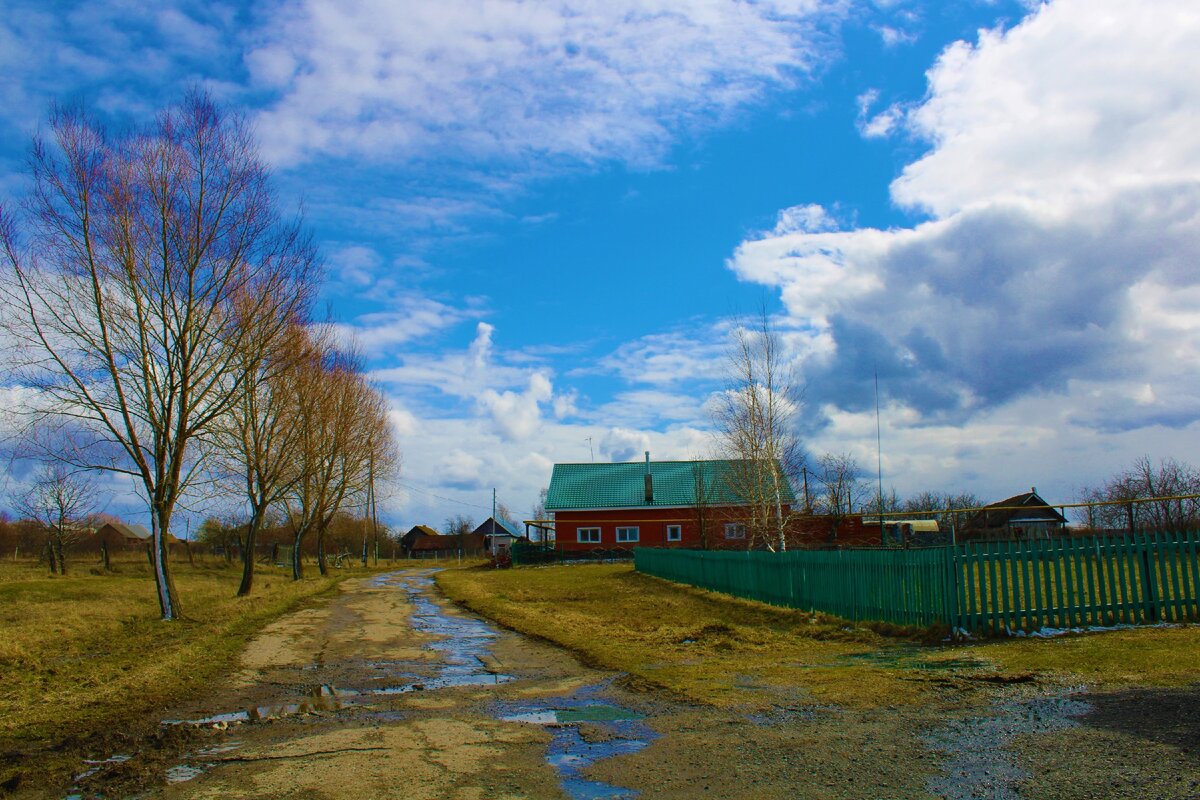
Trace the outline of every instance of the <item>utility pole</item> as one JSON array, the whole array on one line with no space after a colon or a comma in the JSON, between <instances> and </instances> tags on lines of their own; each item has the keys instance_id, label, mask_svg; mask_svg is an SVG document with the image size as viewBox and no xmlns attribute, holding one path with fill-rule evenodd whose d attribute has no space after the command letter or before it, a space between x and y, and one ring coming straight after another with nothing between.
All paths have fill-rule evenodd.
<instances>
[{"instance_id":1,"label":"utility pole","mask_svg":"<svg viewBox=\"0 0 1200 800\"><path fill-rule=\"evenodd\" d=\"M593 437L590 436L585 438L589 445L589 449L590 461L594 462L594 453L592 445Z\"/></svg>"},{"instance_id":2,"label":"utility pole","mask_svg":"<svg viewBox=\"0 0 1200 800\"><path fill-rule=\"evenodd\" d=\"M877 427L877 466L878 488L877 502L878 504L878 516L880 532L880 540L882 545L884 538L884 527L882 489L881 433L879 391L878 373L876 368L874 377L875 385L875 396Z\"/></svg>"}]
</instances>

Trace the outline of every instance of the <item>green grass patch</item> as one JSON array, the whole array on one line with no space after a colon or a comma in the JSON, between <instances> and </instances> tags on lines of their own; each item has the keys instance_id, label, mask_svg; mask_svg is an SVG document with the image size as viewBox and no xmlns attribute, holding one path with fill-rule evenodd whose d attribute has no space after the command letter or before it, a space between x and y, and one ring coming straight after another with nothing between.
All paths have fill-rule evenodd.
<instances>
[{"instance_id":1,"label":"green grass patch","mask_svg":"<svg viewBox=\"0 0 1200 800\"><path fill-rule=\"evenodd\" d=\"M240 578L240 564L198 557L195 564L173 563L172 568L186 620L161 623L153 579L146 558L127 556L110 574L77 563L69 576L49 576L41 565L4 563L0 568L0 787L19 777L22 787L62 779L79 766L79 756L109 746L114 732L149 730L154 711L178 699L203 691L206 685L231 667L246 640L271 620L330 589L344 578L367 574L367 569L333 570L328 578L321 578L314 566L305 580L294 583L282 568L262 567L256 571L254 592L247 598L234 597Z\"/></svg>"},{"instance_id":2,"label":"green grass patch","mask_svg":"<svg viewBox=\"0 0 1200 800\"><path fill-rule=\"evenodd\" d=\"M1026 638L996 642L922 647L929 631L848 622L823 615L785 609L664 581L636 572L631 565L608 564L489 570L461 570L437 574L438 583L451 598L506 626L569 648L591 665L626 672L632 681L667 689L698 701L724 707L764 707L802 701L865 707L926 702L941 677L1003 681L1030 677L1062 684L1083 683L1096 686L1177 685L1200 680L1200 627L1146 628L1046 639Z\"/></svg>"}]
</instances>

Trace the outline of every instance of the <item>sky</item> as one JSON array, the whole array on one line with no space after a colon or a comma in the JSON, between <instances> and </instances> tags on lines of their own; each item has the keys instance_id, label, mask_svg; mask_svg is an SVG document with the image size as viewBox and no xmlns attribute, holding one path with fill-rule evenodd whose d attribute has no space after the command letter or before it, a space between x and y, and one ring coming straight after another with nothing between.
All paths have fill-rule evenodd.
<instances>
[{"instance_id":1,"label":"sky","mask_svg":"<svg viewBox=\"0 0 1200 800\"><path fill-rule=\"evenodd\" d=\"M117 129L140 126L195 85L252 122L284 207L301 206L327 263L322 306L364 349L372 377L388 396L404 464L380 511L397 528L491 514L492 489L517 519L527 517L555 462L693 458L715 453L710 411L724 381L729 334L739 320L766 309L804 388L799 428L809 453L850 453L873 475L879 457L885 492L973 491L989 502L1036 487L1050 502L1065 502L1142 456L1193 461L1200 439L1200 82L1194 80L1200 13L1195 1L842 0L523 2L514 0L219 2L8 2L0 14L0 200L11 203L27 189L26 153L53 102L82 102ZM876 374L881 448L876 449Z\"/></svg>"}]
</instances>

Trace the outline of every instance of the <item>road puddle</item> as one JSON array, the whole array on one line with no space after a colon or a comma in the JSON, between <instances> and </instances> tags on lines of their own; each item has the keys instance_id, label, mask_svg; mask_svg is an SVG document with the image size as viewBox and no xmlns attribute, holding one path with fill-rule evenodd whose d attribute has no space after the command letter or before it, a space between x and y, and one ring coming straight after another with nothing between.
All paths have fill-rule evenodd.
<instances>
[{"instance_id":1,"label":"road puddle","mask_svg":"<svg viewBox=\"0 0 1200 800\"><path fill-rule=\"evenodd\" d=\"M312 692L308 699L300 702L263 705L191 719L177 719L163 720L161 724L165 726L182 726L200 728L224 729L232 725L247 723L258 723L282 719L290 716L335 712L350 704L360 693L353 690L340 689L324 684Z\"/></svg>"},{"instance_id":2,"label":"road puddle","mask_svg":"<svg viewBox=\"0 0 1200 800\"><path fill-rule=\"evenodd\" d=\"M506 703L497 707L497 718L504 721L541 725L552 729L553 738L547 749L545 760L558 771L563 791L574 800L617 800L638 797L639 791L585 778L583 774L586 769L602 760L638 752L648 746L659 735L644 722L641 714L612 702L605 694L607 687L606 683L584 688L567 697L552 698L538 702Z\"/></svg>"}]
</instances>

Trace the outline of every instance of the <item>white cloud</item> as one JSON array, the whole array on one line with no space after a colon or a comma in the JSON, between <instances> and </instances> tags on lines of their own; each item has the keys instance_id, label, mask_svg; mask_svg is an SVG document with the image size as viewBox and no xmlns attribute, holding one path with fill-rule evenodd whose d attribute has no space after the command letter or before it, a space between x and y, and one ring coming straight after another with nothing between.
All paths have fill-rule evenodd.
<instances>
[{"instance_id":1,"label":"white cloud","mask_svg":"<svg viewBox=\"0 0 1200 800\"><path fill-rule=\"evenodd\" d=\"M480 395L479 402L491 415L497 429L506 440L521 440L528 439L537 431L541 418L541 405L553 400L553 388L549 379L541 372L532 374L529 378L528 385L523 392L506 391L500 392L486 388Z\"/></svg>"},{"instance_id":2,"label":"white cloud","mask_svg":"<svg viewBox=\"0 0 1200 800\"><path fill-rule=\"evenodd\" d=\"M719 379L723 373L727 341L719 328L697 326L687 333L673 332L648 335L621 345L612 353L599 359L597 365L600 371L616 374L628 382L662 386L700 379ZM591 369L579 369L578 374L586 374Z\"/></svg>"},{"instance_id":3,"label":"white cloud","mask_svg":"<svg viewBox=\"0 0 1200 800\"><path fill-rule=\"evenodd\" d=\"M1032 200L1045 208L1126 188L1200 179L1200 140L1193 134L1200 126L1200 85L1190 68L1200 45L1200 7L1189 0L1161 0L1150 6L1114 0L1060 0L1041 7L1011 31L984 31L976 45L961 42L947 49L929 72L930 97L908 118L913 131L935 145L929 154L905 168L892 187L896 201L944 216L974 204L1011 199Z\"/></svg>"},{"instance_id":4,"label":"white cloud","mask_svg":"<svg viewBox=\"0 0 1200 800\"><path fill-rule=\"evenodd\" d=\"M1194 267L1200 241L1200 87L1186 67L1200 50L1200 9L1190 2L1156 2L1154 12L1112 0L1060 0L1038 9L1012 30L982 32L978 42L948 47L930 71L928 99L880 128L903 124L933 145L891 185L896 203L929 210L934 218L914 227L888 230L803 224L823 215L806 209L797 225L784 224L740 245L729 265L740 277L780 288L808 383L809 406L827 427L810 430L815 442L867 444L872 431L845 425L847 417L868 419L873 411L873 374L878 372L885 399L906 415L907 467L934 475L1029 466L1040 456L1067 470L1066 459L1049 455L1043 440L1096 461L1136 454L1136 430L1162 445L1195 449L1200 392L1192 377L1200 370L1200 275ZM875 122L867 115L879 96L867 91L858 100L864 136ZM1181 431L1175 443L1162 431Z\"/></svg>"},{"instance_id":5,"label":"white cloud","mask_svg":"<svg viewBox=\"0 0 1200 800\"><path fill-rule=\"evenodd\" d=\"M602 456L613 462L630 461L642 456L644 452L650 450L650 438L648 434L642 431L614 427L608 430L601 438L599 442L599 451Z\"/></svg>"},{"instance_id":6,"label":"white cloud","mask_svg":"<svg viewBox=\"0 0 1200 800\"><path fill-rule=\"evenodd\" d=\"M320 153L402 159L431 152L520 159L532 154L586 161L613 158L634 161L654 159L680 128L719 119L774 88L792 84L822 59L826 41L821 29L842 15L849 3L812 0L773 0L751 4L715 4L703 1L627 0L550 5L501 0L482 4L466 0L400 6L380 0L311 0L265 12L257 40L244 59L257 86L277 94L278 100L258 118L267 149L278 160L290 163Z\"/></svg>"}]
</instances>

